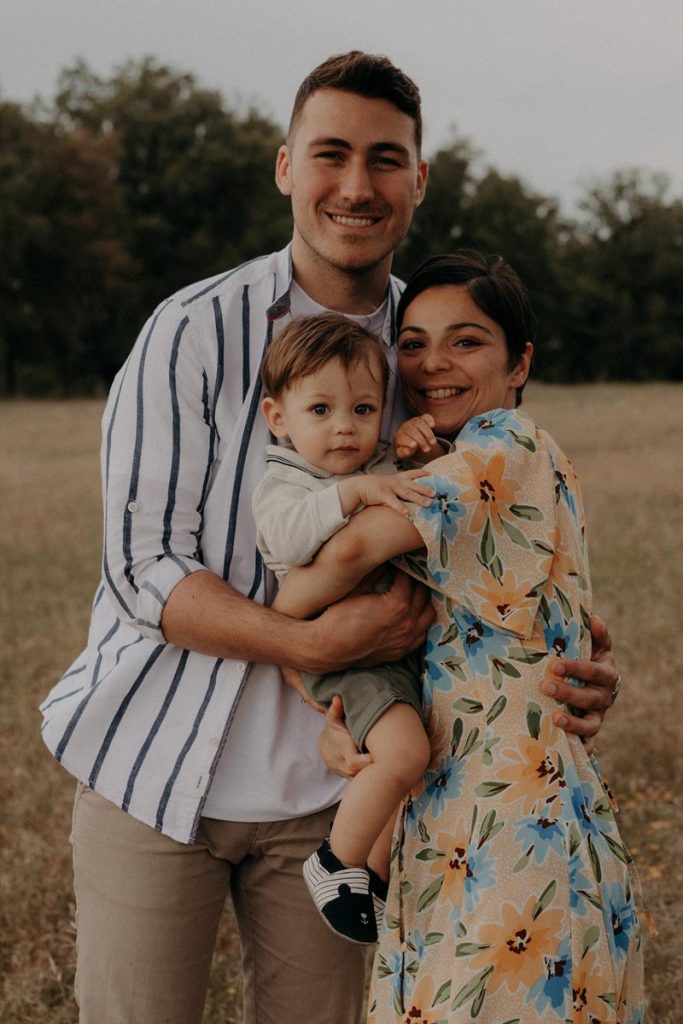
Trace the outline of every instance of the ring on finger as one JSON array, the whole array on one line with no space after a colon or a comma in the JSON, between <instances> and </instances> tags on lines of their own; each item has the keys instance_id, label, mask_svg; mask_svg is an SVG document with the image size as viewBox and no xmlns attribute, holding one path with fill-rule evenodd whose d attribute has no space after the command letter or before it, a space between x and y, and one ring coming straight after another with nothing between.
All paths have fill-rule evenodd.
<instances>
[{"instance_id":1,"label":"ring on finger","mask_svg":"<svg viewBox=\"0 0 683 1024\"><path fill-rule=\"evenodd\" d=\"M617 672L615 683L610 693L610 706L614 705L620 690L621 684L621 676L619 672Z\"/></svg>"}]
</instances>

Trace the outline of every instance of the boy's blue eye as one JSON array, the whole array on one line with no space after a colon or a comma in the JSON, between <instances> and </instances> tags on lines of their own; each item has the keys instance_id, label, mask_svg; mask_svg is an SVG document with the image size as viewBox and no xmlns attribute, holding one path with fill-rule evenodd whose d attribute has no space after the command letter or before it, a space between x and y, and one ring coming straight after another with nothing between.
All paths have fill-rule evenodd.
<instances>
[{"instance_id":1,"label":"boy's blue eye","mask_svg":"<svg viewBox=\"0 0 683 1024\"><path fill-rule=\"evenodd\" d=\"M363 416L367 415L373 411L373 407L368 404L360 404L355 407L355 411L357 415Z\"/></svg>"},{"instance_id":2,"label":"boy's blue eye","mask_svg":"<svg viewBox=\"0 0 683 1024\"><path fill-rule=\"evenodd\" d=\"M318 416L321 416L325 414L327 410L327 406L324 404L318 404L312 407L313 413Z\"/></svg>"}]
</instances>

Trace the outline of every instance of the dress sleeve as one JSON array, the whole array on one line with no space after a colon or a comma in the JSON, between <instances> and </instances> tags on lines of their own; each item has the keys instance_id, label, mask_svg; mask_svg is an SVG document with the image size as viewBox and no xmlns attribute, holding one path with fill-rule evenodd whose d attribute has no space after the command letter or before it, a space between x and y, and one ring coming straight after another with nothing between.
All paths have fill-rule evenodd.
<instances>
[{"instance_id":1,"label":"dress sleeve","mask_svg":"<svg viewBox=\"0 0 683 1024\"><path fill-rule=\"evenodd\" d=\"M535 424L515 411L497 410L483 419L468 422L450 453L430 464L431 475L420 480L437 492L429 508L412 507L411 519L423 538L427 553L422 559L406 558L400 566L488 623L525 639L531 635L544 587L551 569L555 547L556 521L555 475L552 462Z\"/></svg>"}]
</instances>

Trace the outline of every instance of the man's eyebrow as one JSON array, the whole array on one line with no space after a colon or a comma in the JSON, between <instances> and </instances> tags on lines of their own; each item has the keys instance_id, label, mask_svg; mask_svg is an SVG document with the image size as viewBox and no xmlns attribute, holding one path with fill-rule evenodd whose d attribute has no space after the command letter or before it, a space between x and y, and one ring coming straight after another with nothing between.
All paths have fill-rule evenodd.
<instances>
[{"instance_id":1,"label":"man's eyebrow","mask_svg":"<svg viewBox=\"0 0 683 1024\"><path fill-rule=\"evenodd\" d=\"M464 321L454 323L447 325L446 330L456 331L465 328L476 328L492 336L493 338L493 332L483 324L476 322ZM413 326L407 325L402 327L399 332L399 336L406 331L421 334L427 334L426 330L418 326Z\"/></svg>"},{"instance_id":2,"label":"man's eyebrow","mask_svg":"<svg viewBox=\"0 0 683 1024\"><path fill-rule=\"evenodd\" d=\"M368 148L369 153L388 152L393 152L404 157L409 157L410 153L409 149L401 144L393 141L379 141L371 144ZM322 146L328 146L338 148L342 148L350 151L354 148L349 141L341 138L324 136L313 139L308 144L309 148L316 148Z\"/></svg>"}]
</instances>

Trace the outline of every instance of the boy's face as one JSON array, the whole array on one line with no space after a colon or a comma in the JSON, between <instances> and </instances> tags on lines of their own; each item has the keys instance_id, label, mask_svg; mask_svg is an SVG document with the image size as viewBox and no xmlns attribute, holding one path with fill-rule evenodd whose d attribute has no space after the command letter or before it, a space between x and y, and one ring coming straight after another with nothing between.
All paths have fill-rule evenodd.
<instances>
[{"instance_id":1,"label":"boy's face","mask_svg":"<svg viewBox=\"0 0 683 1024\"><path fill-rule=\"evenodd\" d=\"M293 381L278 399L267 397L262 404L263 413L273 434L279 438L288 438L297 452L314 466L335 475L344 475L355 471L367 461L375 450L379 438L383 403L383 392L379 367L360 362L347 368L336 358L326 364L317 372Z\"/></svg>"}]
</instances>

